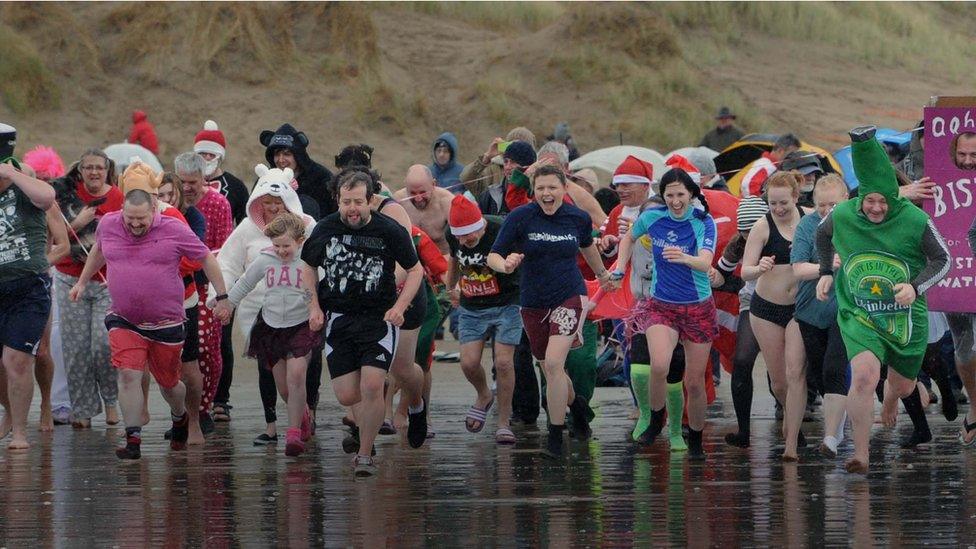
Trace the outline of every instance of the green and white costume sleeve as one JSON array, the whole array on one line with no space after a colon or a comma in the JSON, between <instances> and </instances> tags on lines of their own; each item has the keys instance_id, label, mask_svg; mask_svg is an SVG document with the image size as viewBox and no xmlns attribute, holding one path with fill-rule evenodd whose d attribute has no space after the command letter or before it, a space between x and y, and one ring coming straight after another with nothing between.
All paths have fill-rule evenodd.
<instances>
[{"instance_id":1,"label":"green and white costume sleeve","mask_svg":"<svg viewBox=\"0 0 976 549\"><path fill-rule=\"evenodd\" d=\"M838 321L849 359L867 350L881 361L908 379L916 379L926 349L928 332L927 306L924 293L947 274L950 263L948 248L927 214L909 201L899 196L895 173L886 153L874 136L874 127L851 130L853 167L860 182L859 197L837 205L818 230L817 244L820 255L821 274L830 274L835 250L841 260L841 268L836 274L834 286L838 304ZM883 195L888 203L887 215L881 223L872 223L862 211L862 200L873 192ZM909 282L915 289L918 297L910 307L896 304L894 285Z\"/></svg>"}]
</instances>

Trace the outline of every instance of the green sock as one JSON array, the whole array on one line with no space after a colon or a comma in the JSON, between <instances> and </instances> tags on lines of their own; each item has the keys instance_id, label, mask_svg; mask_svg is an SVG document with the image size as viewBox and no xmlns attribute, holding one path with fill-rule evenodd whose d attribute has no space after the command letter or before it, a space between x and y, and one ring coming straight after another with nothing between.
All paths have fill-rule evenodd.
<instances>
[{"instance_id":1,"label":"green sock","mask_svg":"<svg viewBox=\"0 0 976 549\"><path fill-rule=\"evenodd\" d=\"M649 388L650 364L630 364L630 375L633 391L637 401L640 414L635 427L632 433L632 437L635 441L650 426L651 416L651 411L649 401Z\"/></svg>"},{"instance_id":2,"label":"green sock","mask_svg":"<svg viewBox=\"0 0 976 549\"><path fill-rule=\"evenodd\" d=\"M683 383L679 381L678 383L668 384L666 405L667 406L669 433L670 450L683 451L687 450L687 446L682 436L682 420L684 409Z\"/></svg>"}]
</instances>

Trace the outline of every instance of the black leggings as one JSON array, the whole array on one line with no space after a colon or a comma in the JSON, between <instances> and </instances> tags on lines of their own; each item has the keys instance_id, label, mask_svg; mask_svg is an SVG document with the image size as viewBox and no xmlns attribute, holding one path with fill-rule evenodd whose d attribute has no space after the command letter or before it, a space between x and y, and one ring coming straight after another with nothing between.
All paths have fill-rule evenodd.
<instances>
[{"instance_id":1,"label":"black leggings","mask_svg":"<svg viewBox=\"0 0 976 549\"><path fill-rule=\"evenodd\" d=\"M229 391L233 378L234 359L233 342L233 315L231 322L223 326L221 344L222 370L217 389L214 398L214 405L225 405L229 403Z\"/></svg>"},{"instance_id":2,"label":"black leggings","mask_svg":"<svg viewBox=\"0 0 976 549\"><path fill-rule=\"evenodd\" d=\"M750 314L747 310L740 313L737 328L735 353L733 359L733 370L731 378L731 392L738 425L739 433L749 433L750 429L752 398L753 394L753 383L752 374L755 362L760 352L759 346L752 331L750 321Z\"/></svg>"},{"instance_id":3,"label":"black leggings","mask_svg":"<svg viewBox=\"0 0 976 549\"><path fill-rule=\"evenodd\" d=\"M266 423L273 423L277 421L276 408L278 394L272 371L259 360L258 364L259 378L259 390L264 412ZM322 372L322 347L313 350L309 361L306 378L306 400L310 409L315 410L319 399L319 390Z\"/></svg>"},{"instance_id":4,"label":"black leggings","mask_svg":"<svg viewBox=\"0 0 976 549\"><path fill-rule=\"evenodd\" d=\"M838 324L834 321L828 329L822 329L798 319L797 321L803 341L806 355L807 373L807 380L810 387L815 388L821 395L828 394L846 395L849 387L847 351L841 336Z\"/></svg>"},{"instance_id":5,"label":"black leggings","mask_svg":"<svg viewBox=\"0 0 976 549\"><path fill-rule=\"evenodd\" d=\"M948 374L948 369L942 357L941 349L942 345L942 340L928 344L926 349L921 368L936 384L939 389L941 398L954 398ZM876 394L880 402L883 402L884 392L884 383L887 377L887 365L882 365L878 384L876 388Z\"/></svg>"},{"instance_id":6,"label":"black leggings","mask_svg":"<svg viewBox=\"0 0 976 549\"><path fill-rule=\"evenodd\" d=\"M642 333L637 333L632 336L630 343L630 350L629 352L631 364L650 364L650 356L647 341L646 334ZM677 383L682 381L685 370L685 359L683 346L679 343L674 349L667 377L667 383L672 384Z\"/></svg>"}]
</instances>

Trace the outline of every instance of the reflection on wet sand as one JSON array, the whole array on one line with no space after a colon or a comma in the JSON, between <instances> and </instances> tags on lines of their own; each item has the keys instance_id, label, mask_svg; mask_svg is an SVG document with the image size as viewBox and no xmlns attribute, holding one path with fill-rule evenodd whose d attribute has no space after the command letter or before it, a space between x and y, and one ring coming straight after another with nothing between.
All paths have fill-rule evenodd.
<instances>
[{"instance_id":1,"label":"reflection on wet sand","mask_svg":"<svg viewBox=\"0 0 976 549\"><path fill-rule=\"evenodd\" d=\"M976 455L955 442L956 427L930 414L936 442L924 451L904 452L893 443L900 431L878 432L871 450L876 467L867 477L845 474L841 468L848 446L837 460L825 460L808 449L798 464L781 464L777 422L760 413L754 423L753 446L746 450L728 448L720 439L733 426L731 411L719 402L712 406L706 438L707 462L691 464L683 454L669 454L665 440L650 449L639 449L625 439L630 427L627 391L600 389L594 440L568 442L570 456L564 463L552 463L539 455L543 431L521 428L515 447L497 446L489 436L467 434L461 420L472 396L457 371L441 366L435 387L437 437L420 450L412 450L396 435L378 439L380 476L361 482L351 476L349 457L341 452L340 409L332 403L323 405L318 433L304 457L286 459L276 447L254 447L249 441L263 426L259 403L238 402L233 422L221 425L205 447L171 453L161 435L166 426L157 419L145 429L144 457L140 462L119 464L111 452L120 434L117 429L81 431L60 428L52 434L36 435L27 453L0 452L0 538L5 546L292 546L528 546L532 547L664 545L671 546L777 546L966 545L976 541L976 483L970 482ZM820 440L816 424L804 424L809 439Z\"/></svg>"}]
</instances>

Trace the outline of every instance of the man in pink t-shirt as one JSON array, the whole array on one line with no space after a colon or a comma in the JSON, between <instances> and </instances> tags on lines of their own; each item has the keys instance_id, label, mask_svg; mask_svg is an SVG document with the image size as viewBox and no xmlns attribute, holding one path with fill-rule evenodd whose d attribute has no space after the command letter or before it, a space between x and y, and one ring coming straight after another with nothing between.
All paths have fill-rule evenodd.
<instances>
[{"instance_id":1,"label":"man in pink t-shirt","mask_svg":"<svg viewBox=\"0 0 976 549\"><path fill-rule=\"evenodd\" d=\"M68 296L73 302L80 298L88 281L103 265L107 266L107 287L113 303L106 317L113 366L118 370L119 399L126 428L126 445L115 450L119 459L136 459L140 457L142 414L144 398L141 387L143 372L147 364L171 410L173 423L171 450L185 449L188 436L188 418L184 400L186 388L181 381L181 354L184 337L184 289L179 271L181 258L202 262L204 271L218 292L216 300L226 299L226 289L218 263L209 250L192 232L187 225L174 218L162 216L154 209L151 196L143 190L132 190L126 196L122 211L109 213L101 221L96 232L96 241L78 281Z\"/></svg>"}]
</instances>

